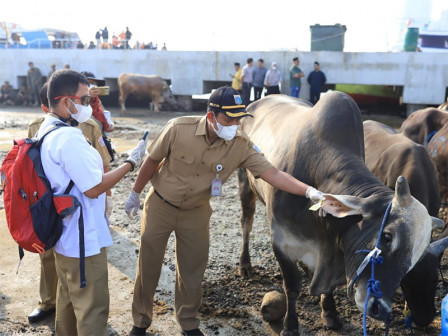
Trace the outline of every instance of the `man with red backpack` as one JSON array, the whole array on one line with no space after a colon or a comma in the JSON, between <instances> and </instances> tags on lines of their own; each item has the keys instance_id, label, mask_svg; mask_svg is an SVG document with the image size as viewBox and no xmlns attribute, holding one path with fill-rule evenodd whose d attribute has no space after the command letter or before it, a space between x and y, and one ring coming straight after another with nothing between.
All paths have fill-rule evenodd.
<instances>
[{"instance_id":1,"label":"man with red backpack","mask_svg":"<svg viewBox=\"0 0 448 336\"><path fill-rule=\"evenodd\" d=\"M71 180L73 184L70 194L78 199L81 206L71 215L63 219L62 235L53 248L54 252L59 283L57 296L55 329L57 335L105 335L107 331L107 323L109 308L108 276L106 247L113 245L105 212L105 191L111 188L126 174L140 164L141 160L145 153L146 141L141 140L124 164L104 174L102 160L97 151L91 147L79 129L74 127L60 127L47 135L42 143L40 153L43 168L55 195L63 194ZM52 76L48 85L48 95L50 110L36 135L38 138L56 123L65 122L72 118L81 123L89 119L91 115L89 84L85 76L71 70L58 70ZM85 253L84 266L79 265L82 259L80 244L85 241L84 248ZM79 280L82 276L81 267L85 269L86 286L80 285ZM82 233L78 226L81 220L85 226Z\"/></svg>"},{"instance_id":2,"label":"man with red backpack","mask_svg":"<svg viewBox=\"0 0 448 336\"><path fill-rule=\"evenodd\" d=\"M28 316L28 320L32 323L38 322L55 313L56 299L56 293L58 280L56 272L53 250L49 248L44 254L40 255L41 265L40 285L39 288L40 299L39 306L32 311ZM86 139L98 152L102 159L105 173L106 171L111 158L107 149L102 139L102 135L98 125L93 119L88 119L87 121L78 125ZM28 138L33 138L39 129L42 123L45 119L45 115L32 121L28 128ZM41 108L45 114L49 112L48 95L47 96L48 86L48 82L43 85L41 92L40 97L42 103ZM109 209L112 205L108 195L106 203L106 209L110 218ZM67 122L75 122L73 118Z\"/></svg>"}]
</instances>

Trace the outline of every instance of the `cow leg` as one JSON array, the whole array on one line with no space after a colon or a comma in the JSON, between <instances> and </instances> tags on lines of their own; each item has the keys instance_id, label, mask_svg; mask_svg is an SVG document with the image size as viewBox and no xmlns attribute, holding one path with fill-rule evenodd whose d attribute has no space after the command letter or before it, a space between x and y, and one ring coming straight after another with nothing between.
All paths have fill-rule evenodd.
<instances>
[{"instance_id":1,"label":"cow leg","mask_svg":"<svg viewBox=\"0 0 448 336\"><path fill-rule=\"evenodd\" d=\"M120 90L119 95L119 101L121 108L121 113L126 113L125 104L126 98L127 100L127 95L125 94Z\"/></svg>"},{"instance_id":2,"label":"cow leg","mask_svg":"<svg viewBox=\"0 0 448 336\"><path fill-rule=\"evenodd\" d=\"M296 262L285 256L282 252L276 245L275 241L273 241L273 251L280 266L283 278L283 284L287 302L287 309L283 324L283 329L280 336L299 336L299 326L296 308L296 302L301 290L302 279Z\"/></svg>"},{"instance_id":3,"label":"cow leg","mask_svg":"<svg viewBox=\"0 0 448 336\"><path fill-rule=\"evenodd\" d=\"M321 294L320 302L321 310L322 308L321 315L321 319L323 324L327 327L331 329L339 329L343 326L336 310L336 306L332 292L331 294Z\"/></svg>"},{"instance_id":4,"label":"cow leg","mask_svg":"<svg viewBox=\"0 0 448 336\"><path fill-rule=\"evenodd\" d=\"M256 195L251 189L249 180L245 169L238 169L239 191L242 209L241 224L243 239L242 248L240 256L239 272L241 276L249 278L253 275L251 262L250 258L249 247L250 234L252 229L254 216L256 205Z\"/></svg>"},{"instance_id":5,"label":"cow leg","mask_svg":"<svg viewBox=\"0 0 448 336\"><path fill-rule=\"evenodd\" d=\"M160 112L159 107L160 96L158 95L153 95L153 104L154 112L156 113Z\"/></svg>"}]
</instances>

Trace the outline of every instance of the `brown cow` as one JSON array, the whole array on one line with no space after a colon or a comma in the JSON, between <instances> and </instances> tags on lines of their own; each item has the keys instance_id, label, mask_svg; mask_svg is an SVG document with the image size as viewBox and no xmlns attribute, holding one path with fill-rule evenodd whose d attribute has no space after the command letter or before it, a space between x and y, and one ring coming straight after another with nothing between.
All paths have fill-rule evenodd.
<instances>
[{"instance_id":1,"label":"brown cow","mask_svg":"<svg viewBox=\"0 0 448 336\"><path fill-rule=\"evenodd\" d=\"M403 134L415 142L423 145L426 147L429 141L428 136L430 136L442 128L448 121L448 113L438 109L430 107L432 108L428 108L416 111L409 116L402 124L399 132Z\"/></svg>"},{"instance_id":2,"label":"brown cow","mask_svg":"<svg viewBox=\"0 0 448 336\"><path fill-rule=\"evenodd\" d=\"M129 94L133 94L137 97L143 97L141 98L151 97L153 105L154 112L159 112L159 103L167 102L173 109L177 109L177 103L171 91L167 82L159 76L155 75L144 75L123 73L118 77L119 97L119 101L121 108L121 113L126 113L125 102Z\"/></svg>"},{"instance_id":3,"label":"brown cow","mask_svg":"<svg viewBox=\"0 0 448 336\"><path fill-rule=\"evenodd\" d=\"M365 162L370 171L382 181L385 185L394 190L396 181L399 176L404 176L409 183L411 194L425 206L431 216L437 217L441 203L438 184L435 170L427 152L423 146L414 142L402 134L397 134L395 130L386 125L372 120L368 120L363 123L364 132L365 154Z\"/></svg>"},{"instance_id":4,"label":"brown cow","mask_svg":"<svg viewBox=\"0 0 448 336\"><path fill-rule=\"evenodd\" d=\"M448 123L434 135L427 146L427 150L436 170L442 200L442 204L447 205L448 199L448 148L447 144L448 136Z\"/></svg>"}]
</instances>

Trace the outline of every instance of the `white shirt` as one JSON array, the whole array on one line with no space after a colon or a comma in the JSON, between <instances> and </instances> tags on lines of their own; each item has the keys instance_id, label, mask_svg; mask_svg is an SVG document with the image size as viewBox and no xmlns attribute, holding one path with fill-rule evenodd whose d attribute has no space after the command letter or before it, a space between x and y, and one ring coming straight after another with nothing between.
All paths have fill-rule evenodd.
<instances>
[{"instance_id":1,"label":"white shirt","mask_svg":"<svg viewBox=\"0 0 448 336\"><path fill-rule=\"evenodd\" d=\"M99 254L101 248L113 245L105 213L105 193L94 199L87 197L82 193L101 183L103 174L103 163L100 155L86 140L80 129L73 127L63 127L48 134L43 141L41 149L41 158L44 171L52 187L53 192L56 196L63 194L71 179L75 183L69 194L76 196L82 205L84 223L85 257ZM63 229L61 237L54 247L56 252L65 256L79 258L79 238L78 221L80 214L80 208L73 214L63 219ZM52 116L47 115L37 134L38 138L51 123L60 121Z\"/></svg>"}]
</instances>

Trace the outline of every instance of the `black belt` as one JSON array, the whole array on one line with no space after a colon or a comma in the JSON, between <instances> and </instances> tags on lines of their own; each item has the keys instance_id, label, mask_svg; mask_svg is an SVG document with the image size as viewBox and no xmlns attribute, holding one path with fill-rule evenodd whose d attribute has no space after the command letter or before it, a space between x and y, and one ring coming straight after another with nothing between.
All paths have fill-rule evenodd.
<instances>
[{"instance_id":1,"label":"black belt","mask_svg":"<svg viewBox=\"0 0 448 336\"><path fill-rule=\"evenodd\" d=\"M180 207L178 206L177 206L164 199L157 191L157 190L154 189L155 194L164 202L173 207L177 209Z\"/></svg>"}]
</instances>

